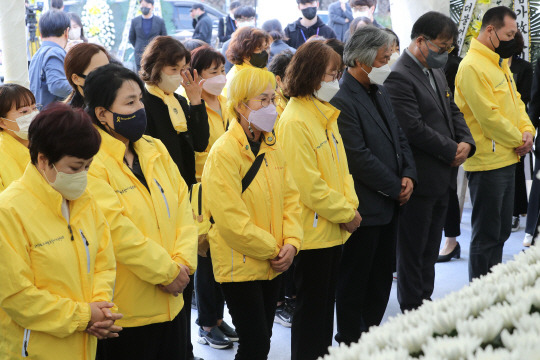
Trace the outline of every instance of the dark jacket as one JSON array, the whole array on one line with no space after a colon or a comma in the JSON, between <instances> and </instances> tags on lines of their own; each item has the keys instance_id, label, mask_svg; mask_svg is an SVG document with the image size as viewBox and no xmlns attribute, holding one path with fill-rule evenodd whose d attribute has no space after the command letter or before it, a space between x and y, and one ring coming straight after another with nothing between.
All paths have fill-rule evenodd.
<instances>
[{"instance_id":1,"label":"dark jacket","mask_svg":"<svg viewBox=\"0 0 540 360\"><path fill-rule=\"evenodd\" d=\"M393 110L387 90L382 86L372 85L370 89L371 94L349 73L345 72L340 85L340 90L330 102L341 111L338 120L339 129L346 152L350 172L354 180L356 193L359 200L358 212L362 215L362 226L384 225L390 222L399 204L398 198L401 191L401 179L406 176L416 182L417 177L413 155L405 135L401 128ZM376 99L379 109L372 99L372 95Z\"/></svg>"},{"instance_id":2,"label":"dark jacket","mask_svg":"<svg viewBox=\"0 0 540 360\"><path fill-rule=\"evenodd\" d=\"M218 37L221 44L225 43L226 41L230 39L232 34L236 29L236 25L235 20L230 17L230 15L225 16L227 17L221 18L219 19L218 32Z\"/></svg>"},{"instance_id":3,"label":"dark jacket","mask_svg":"<svg viewBox=\"0 0 540 360\"><path fill-rule=\"evenodd\" d=\"M531 99L531 93L533 78L533 69L531 63L514 55L510 69L513 75L517 90L521 96L521 99L527 107Z\"/></svg>"},{"instance_id":4,"label":"dark jacket","mask_svg":"<svg viewBox=\"0 0 540 360\"><path fill-rule=\"evenodd\" d=\"M448 60L444 67L445 76L449 87L452 93L452 95L455 91L455 80L459 66L462 60L462 58L457 55L450 53L452 54L449 54Z\"/></svg>"},{"instance_id":5,"label":"dark jacket","mask_svg":"<svg viewBox=\"0 0 540 360\"><path fill-rule=\"evenodd\" d=\"M340 1L336 1L330 5L328 9L329 17L329 21L328 25L334 30L336 34L336 38L341 41L345 41L345 35L350 26L350 24L353 20L352 10L347 2L346 7L346 11L343 11Z\"/></svg>"},{"instance_id":6,"label":"dark jacket","mask_svg":"<svg viewBox=\"0 0 540 360\"><path fill-rule=\"evenodd\" d=\"M211 44L212 38L212 34L213 22L209 15L205 12L197 19L193 21L194 32L192 38L201 40L207 43L207 44Z\"/></svg>"},{"instance_id":7,"label":"dark jacket","mask_svg":"<svg viewBox=\"0 0 540 360\"><path fill-rule=\"evenodd\" d=\"M142 55L144 50L151 40L157 36L163 35L167 35L167 31L163 19L159 17L154 15L152 18L152 25L150 33L145 34L142 28L142 16L136 17L132 20L129 35L129 41L134 47L135 62L138 70L140 69L140 63Z\"/></svg>"},{"instance_id":8,"label":"dark jacket","mask_svg":"<svg viewBox=\"0 0 540 360\"><path fill-rule=\"evenodd\" d=\"M286 44L285 41L281 40L277 40L271 43L270 50L268 63L270 63L275 55L277 55L284 51L289 50L294 54L296 51L296 49Z\"/></svg>"},{"instance_id":9,"label":"dark jacket","mask_svg":"<svg viewBox=\"0 0 540 360\"><path fill-rule=\"evenodd\" d=\"M460 110L455 104L442 69L432 69L438 91L438 95L433 89L427 76L416 62L404 51L398 61L393 65L391 73L384 85L390 95L393 107L403 130L406 134L414 156L418 177L418 184L412 196L442 196L449 188L456 189L457 167L450 166L455 157L458 143L465 142L473 145L468 157L473 155L476 149L474 140Z\"/></svg>"},{"instance_id":10,"label":"dark jacket","mask_svg":"<svg viewBox=\"0 0 540 360\"><path fill-rule=\"evenodd\" d=\"M196 183L195 170L195 155L194 151L202 152L207 148L209 137L209 127L206 109L204 101L199 105L189 105L185 98L176 94L173 94L179 101L186 118L188 131L178 134L171 122L168 109L164 102L159 98L145 91L143 95L143 102L145 106L147 121L147 125L146 134L161 140L169 152L172 158L178 167L181 174L188 186Z\"/></svg>"},{"instance_id":11,"label":"dark jacket","mask_svg":"<svg viewBox=\"0 0 540 360\"><path fill-rule=\"evenodd\" d=\"M310 37L314 35L318 35L323 37L327 39L336 38L336 33L328 26L317 16L317 22L312 26L308 28L304 27L300 22L301 17L296 21L290 24L286 27L284 32L289 39L287 42L288 45L297 49L300 46L307 41Z\"/></svg>"}]
</instances>

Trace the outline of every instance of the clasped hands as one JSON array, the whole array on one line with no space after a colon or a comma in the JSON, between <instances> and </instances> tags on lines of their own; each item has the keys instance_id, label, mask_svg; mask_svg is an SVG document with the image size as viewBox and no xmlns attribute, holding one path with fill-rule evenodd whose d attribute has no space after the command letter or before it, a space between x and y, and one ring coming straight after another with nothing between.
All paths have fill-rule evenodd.
<instances>
[{"instance_id":1,"label":"clasped hands","mask_svg":"<svg viewBox=\"0 0 540 360\"><path fill-rule=\"evenodd\" d=\"M124 316L120 313L112 313L111 309L115 304L105 301L95 302L90 303L91 314L91 318L85 331L86 332L98 338L98 339L115 338L119 336L118 334L122 329L122 327L115 325L115 321L120 319Z\"/></svg>"},{"instance_id":2,"label":"clasped hands","mask_svg":"<svg viewBox=\"0 0 540 360\"><path fill-rule=\"evenodd\" d=\"M171 294L176 297L183 292L187 285L189 284L190 280L189 276L190 272L189 268L185 265L179 263L180 271L176 278L170 284L166 285L156 285L159 289L166 293Z\"/></svg>"},{"instance_id":3,"label":"clasped hands","mask_svg":"<svg viewBox=\"0 0 540 360\"><path fill-rule=\"evenodd\" d=\"M524 132L522 136L523 145L520 146L515 149L516 154L520 156L524 156L531 150L533 143L533 136L532 134L528 132Z\"/></svg>"}]
</instances>

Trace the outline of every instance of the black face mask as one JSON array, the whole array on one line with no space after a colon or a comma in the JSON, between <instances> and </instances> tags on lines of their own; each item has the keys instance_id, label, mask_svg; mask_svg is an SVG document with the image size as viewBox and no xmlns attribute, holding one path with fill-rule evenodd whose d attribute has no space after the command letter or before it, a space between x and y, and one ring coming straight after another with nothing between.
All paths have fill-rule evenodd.
<instances>
[{"instance_id":1,"label":"black face mask","mask_svg":"<svg viewBox=\"0 0 540 360\"><path fill-rule=\"evenodd\" d=\"M146 16L147 15L150 13L150 8L146 7L141 7L141 10L142 14Z\"/></svg>"},{"instance_id":2,"label":"black face mask","mask_svg":"<svg viewBox=\"0 0 540 360\"><path fill-rule=\"evenodd\" d=\"M258 68L262 68L266 67L268 60L269 55L267 51L266 50L259 53L253 53L250 59L250 62L253 66Z\"/></svg>"},{"instance_id":3,"label":"black face mask","mask_svg":"<svg viewBox=\"0 0 540 360\"><path fill-rule=\"evenodd\" d=\"M509 58L515 54L516 50L516 40L514 39L506 41L502 41L498 36L497 32L495 31L496 36L499 41L499 45L496 49L490 38L492 45L495 49L494 51L502 58L505 59Z\"/></svg>"},{"instance_id":4,"label":"black face mask","mask_svg":"<svg viewBox=\"0 0 540 360\"><path fill-rule=\"evenodd\" d=\"M303 15L306 19L311 20L317 15L317 8L316 6L314 7L309 7L301 10Z\"/></svg>"}]
</instances>

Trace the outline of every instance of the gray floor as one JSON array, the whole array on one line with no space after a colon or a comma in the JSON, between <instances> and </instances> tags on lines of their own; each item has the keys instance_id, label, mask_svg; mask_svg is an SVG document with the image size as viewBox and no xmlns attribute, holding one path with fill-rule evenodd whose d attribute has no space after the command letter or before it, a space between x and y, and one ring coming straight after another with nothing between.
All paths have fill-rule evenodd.
<instances>
[{"instance_id":1,"label":"gray floor","mask_svg":"<svg viewBox=\"0 0 540 360\"><path fill-rule=\"evenodd\" d=\"M459 289L468 284L468 273L467 264L469 251L468 250L471 232L470 217L471 212L470 203L467 203L464 210L461 228L462 234L458 240L462 246L461 259L436 265L436 281L433 299L442 297L451 292ZM269 356L269 360L283 360L290 359L290 329L285 328L278 324L274 324L273 331L272 344ZM193 322L192 331L192 339L195 355L203 358L206 360L225 360L234 359L236 348L225 350L216 350L204 345L197 344L198 332L198 328ZM525 218L521 218L521 227L519 231L513 233L506 243L504 250L504 261L511 259L514 255L523 249L522 242L524 235L524 230ZM383 323L387 317L393 316L399 312L399 305L397 301L396 290L396 283L394 282L390 299ZM196 310L192 310L192 315L193 321L197 316ZM232 324L229 314L226 314L225 320ZM335 342L333 346L338 346Z\"/></svg>"}]
</instances>

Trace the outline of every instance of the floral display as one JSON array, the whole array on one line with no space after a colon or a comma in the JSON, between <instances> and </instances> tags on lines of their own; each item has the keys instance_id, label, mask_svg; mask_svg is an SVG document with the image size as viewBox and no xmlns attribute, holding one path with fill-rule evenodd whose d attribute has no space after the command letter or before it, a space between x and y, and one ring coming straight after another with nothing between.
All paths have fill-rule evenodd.
<instances>
[{"instance_id":1,"label":"floral display","mask_svg":"<svg viewBox=\"0 0 540 360\"><path fill-rule=\"evenodd\" d=\"M112 12L106 0L88 0L83 8L82 17L82 21L85 32L89 38L102 45L108 50L110 51L115 42L115 31Z\"/></svg>"},{"instance_id":2,"label":"floral display","mask_svg":"<svg viewBox=\"0 0 540 360\"><path fill-rule=\"evenodd\" d=\"M493 360L502 359L509 360L540 359L540 246L533 246L528 250L515 255L512 261L493 267L490 273L475 280L460 290L449 294L445 297L431 302L426 301L419 309L395 316L380 326L371 328L355 345L332 348L324 360L355 360L370 359L401 360L412 359L435 360Z\"/></svg>"}]
</instances>

